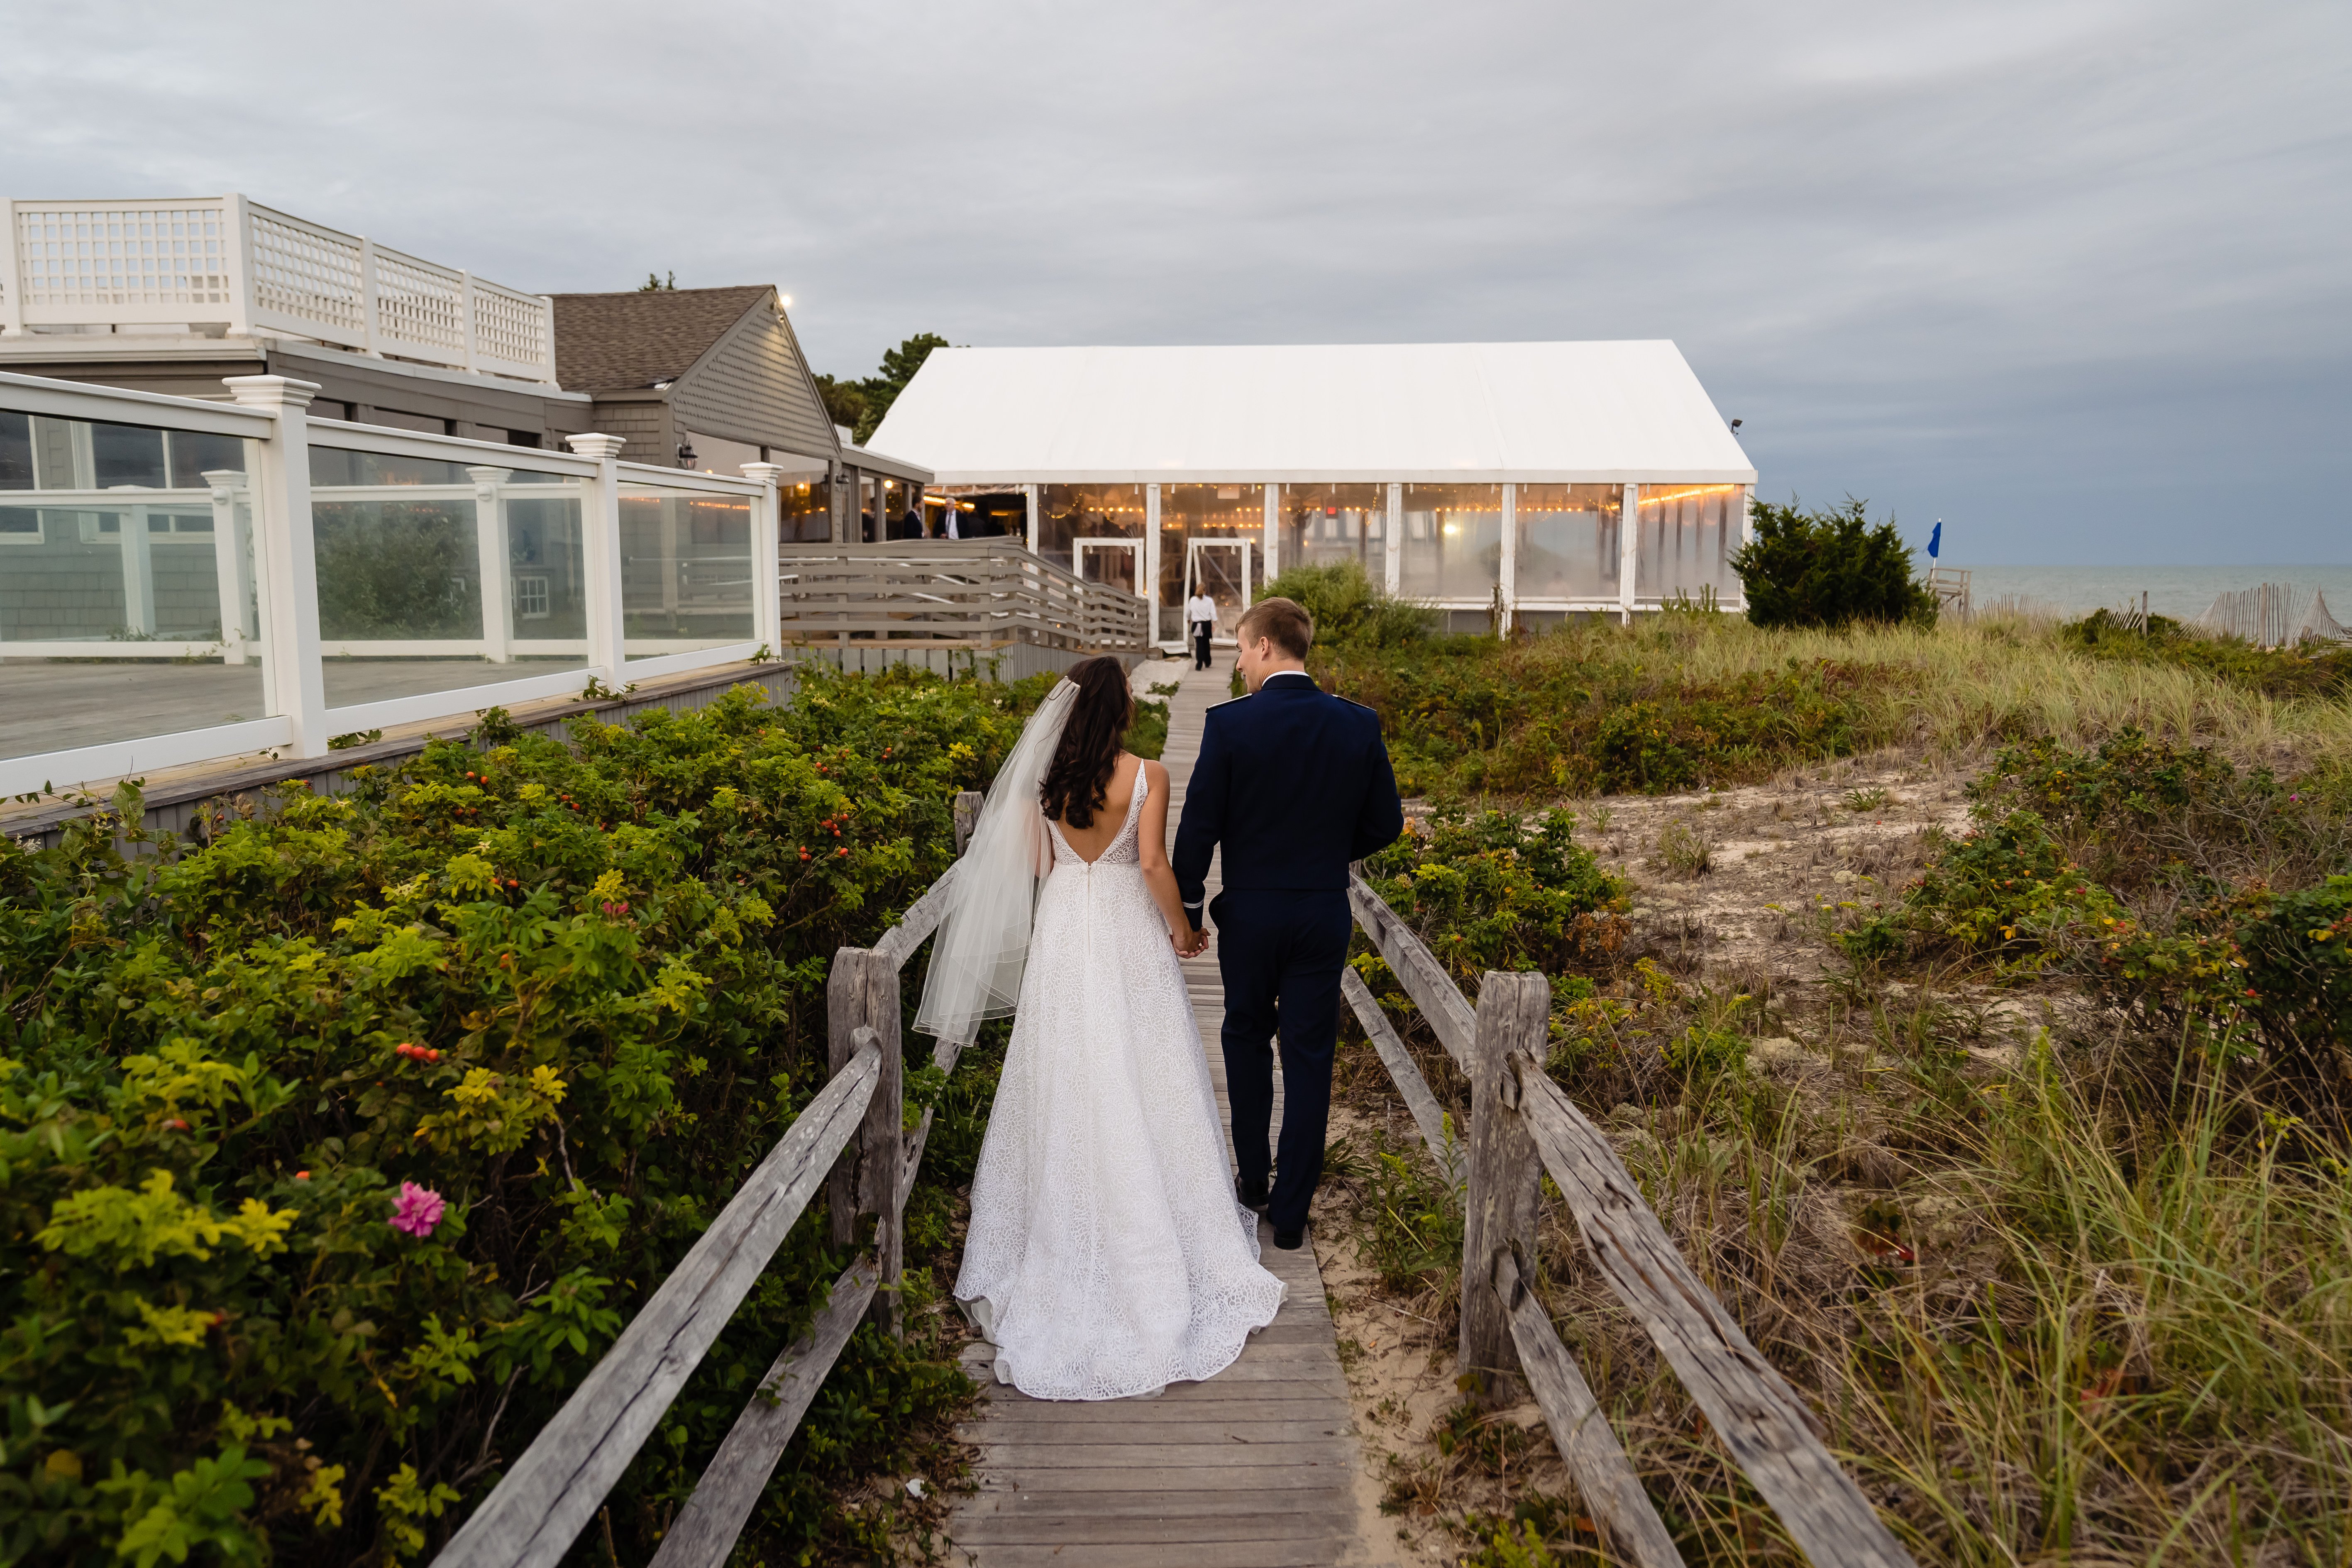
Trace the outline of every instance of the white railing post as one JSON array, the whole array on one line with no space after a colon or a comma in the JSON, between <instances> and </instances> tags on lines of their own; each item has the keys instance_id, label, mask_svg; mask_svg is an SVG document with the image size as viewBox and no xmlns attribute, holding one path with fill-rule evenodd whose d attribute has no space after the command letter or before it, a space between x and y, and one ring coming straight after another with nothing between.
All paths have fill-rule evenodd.
<instances>
[{"instance_id":1,"label":"white railing post","mask_svg":"<svg viewBox=\"0 0 2352 1568\"><path fill-rule=\"evenodd\" d=\"M753 602L753 636L772 655L781 649L780 557L782 514L780 496L784 467L769 461L741 464L741 473L763 485L761 498L754 503L751 546Z\"/></svg>"},{"instance_id":2,"label":"white railing post","mask_svg":"<svg viewBox=\"0 0 2352 1568\"><path fill-rule=\"evenodd\" d=\"M360 237L361 304L364 336L363 352L373 357L382 357L379 337L379 306L375 247L370 238Z\"/></svg>"},{"instance_id":3,"label":"white railing post","mask_svg":"<svg viewBox=\"0 0 2352 1568\"><path fill-rule=\"evenodd\" d=\"M231 193L222 200L222 258L227 276L229 313L228 334L233 337L251 337L257 307L251 244L249 202L241 193Z\"/></svg>"},{"instance_id":4,"label":"white railing post","mask_svg":"<svg viewBox=\"0 0 2352 1568\"><path fill-rule=\"evenodd\" d=\"M1516 525L1516 484L1507 482L1501 488L1500 555L1499 578L1501 614L1497 627L1498 635L1507 638L1510 636L1516 605L1517 530Z\"/></svg>"},{"instance_id":5,"label":"white railing post","mask_svg":"<svg viewBox=\"0 0 2352 1568\"><path fill-rule=\"evenodd\" d=\"M512 468L492 466L468 466L467 472L476 484L475 503L482 634L485 657L492 663L512 662L513 611L509 548L501 487L512 474Z\"/></svg>"},{"instance_id":6,"label":"white railing post","mask_svg":"<svg viewBox=\"0 0 2352 1568\"><path fill-rule=\"evenodd\" d=\"M324 757L328 752L306 411L318 384L274 375L224 378L238 405L274 416L277 428L268 438L254 443L256 460L250 478L257 534L256 567L262 584L264 685L272 715L285 717L290 725L290 749L297 758ZM242 219L242 197L236 204Z\"/></svg>"},{"instance_id":7,"label":"white railing post","mask_svg":"<svg viewBox=\"0 0 2352 1568\"><path fill-rule=\"evenodd\" d=\"M551 296L538 296L541 307L540 342L544 382L551 386L558 385L553 324L553 304Z\"/></svg>"},{"instance_id":8,"label":"white railing post","mask_svg":"<svg viewBox=\"0 0 2352 1568\"><path fill-rule=\"evenodd\" d=\"M565 437L572 451L598 461L598 471L583 499L582 514L588 663L610 684L618 684L625 659L619 518L621 488L616 468L625 437L594 431Z\"/></svg>"},{"instance_id":9,"label":"white railing post","mask_svg":"<svg viewBox=\"0 0 2352 1568\"><path fill-rule=\"evenodd\" d=\"M463 341L463 368L470 374L477 371L478 345L476 292L470 270L460 270L460 326Z\"/></svg>"},{"instance_id":10,"label":"white railing post","mask_svg":"<svg viewBox=\"0 0 2352 1568\"><path fill-rule=\"evenodd\" d=\"M1638 507L1640 485L1629 483L1623 486L1621 512L1619 601L1622 623L1630 626L1635 604L1635 589L1640 548Z\"/></svg>"},{"instance_id":11,"label":"white railing post","mask_svg":"<svg viewBox=\"0 0 2352 1568\"><path fill-rule=\"evenodd\" d=\"M251 624L251 563L247 533L237 502L247 483L243 470L206 470L201 476L210 489L224 664L241 665L247 662L255 629Z\"/></svg>"},{"instance_id":12,"label":"white railing post","mask_svg":"<svg viewBox=\"0 0 2352 1568\"><path fill-rule=\"evenodd\" d=\"M20 337L26 334L24 288L25 270L21 259L23 254L14 199L0 200L0 222L5 223L6 272L0 279L0 337Z\"/></svg>"},{"instance_id":13,"label":"white railing post","mask_svg":"<svg viewBox=\"0 0 2352 1568\"><path fill-rule=\"evenodd\" d=\"M153 566L149 508L139 504L118 513L118 538L125 605L125 629L135 635L152 637L157 628Z\"/></svg>"}]
</instances>

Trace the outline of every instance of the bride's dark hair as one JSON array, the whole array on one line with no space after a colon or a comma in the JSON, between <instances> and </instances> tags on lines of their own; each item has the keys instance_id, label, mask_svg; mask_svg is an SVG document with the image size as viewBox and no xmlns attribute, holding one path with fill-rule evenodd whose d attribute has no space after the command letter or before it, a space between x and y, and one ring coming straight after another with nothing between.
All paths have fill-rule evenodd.
<instances>
[{"instance_id":1,"label":"bride's dark hair","mask_svg":"<svg viewBox=\"0 0 2352 1568\"><path fill-rule=\"evenodd\" d=\"M1126 669L1118 659L1106 657L1085 660L1066 672L1078 690L1040 792L1045 815L1081 830L1092 826L1095 812L1103 807L1132 711L1132 696Z\"/></svg>"}]
</instances>

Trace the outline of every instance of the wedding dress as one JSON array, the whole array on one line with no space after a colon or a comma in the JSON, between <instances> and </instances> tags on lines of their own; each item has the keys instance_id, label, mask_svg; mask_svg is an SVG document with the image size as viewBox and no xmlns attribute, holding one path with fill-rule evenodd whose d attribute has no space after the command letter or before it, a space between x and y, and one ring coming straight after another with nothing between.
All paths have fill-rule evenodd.
<instances>
[{"instance_id":1,"label":"wedding dress","mask_svg":"<svg viewBox=\"0 0 2352 1568\"><path fill-rule=\"evenodd\" d=\"M1273 1321L1286 1287L1260 1265L1255 1215L1235 1202L1209 1072L1179 963L1139 863L1138 827L1150 784L1140 768L1122 830L1095 862L1084 861L1049 823L1053 865L1038 898L1014 1026L971 1192L971 1223L955 1296L996 1350L995 1375L1035 1398L1099 1400L1157 1393L1171 1382L1209 1378L1235 1361L1249 1333Z\"/></svg>"}]
</instances>

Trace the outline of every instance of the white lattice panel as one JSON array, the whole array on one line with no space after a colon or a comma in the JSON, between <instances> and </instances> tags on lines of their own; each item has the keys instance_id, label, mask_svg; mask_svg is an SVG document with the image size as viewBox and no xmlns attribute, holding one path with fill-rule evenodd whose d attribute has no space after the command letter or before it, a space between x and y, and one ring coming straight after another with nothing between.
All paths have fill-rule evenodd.
<instances>
[{"instance_id":1,"label":"white lattice panel","mask_svg":"<svg viewBox=\"0 0 2352 1568\"><path fill-rule=\"evenodd\" d=\"M453 366L469 366L551 382L551 320L545 301L415 258L234 197L13 203L14 268L0 257L0 323L99 325L229 321L238 333L263 326L331 343Z\"/></svg>"},{"instance_id":2,"label":"white lattice panel","mask_svg":"<svg viewBox=\"0 0 2352 1568\"><path fill-rule=\"evenodd\" d=\"M481 358L538 367L547 361L548 307L543 300L485 285L477 280L474 294L476 352Z\"/></svg>"},{"instance_id":3,"label":"white lattice panel","mask_svg":"<svg viewBox=\"0 0 2352 1568\"><path fill-rule=\"evenodd\" d=\"M352 237L257 207L251 211L249 257L255 303L259 310L302 323L332 341L348 342L364 338L362 245Z\"/></svg>"},{"instance_id":4,"label":"white lattice panel","mask_svg":"<svg viewBox=\"0 0 2352 1568\"><path fill-rule=\"evenodd\" d=\"M177 319L190 306L225 307L230 302L231 237L222 203L16 204L16 246L26 321L47 323Z\"/></svg>"},{"instance_id":5,"label":"white lattice panel","mask_svg":"<svg viewBox=\"0 0 2352 1568\"><path fill-rule=\"evenodd\" d=\"M425 345L442 350L455 362L463 363L465 349L465 290L462 274L379 247L375 252L378 336L406 345Z\"/></svg>"}]
</instances>

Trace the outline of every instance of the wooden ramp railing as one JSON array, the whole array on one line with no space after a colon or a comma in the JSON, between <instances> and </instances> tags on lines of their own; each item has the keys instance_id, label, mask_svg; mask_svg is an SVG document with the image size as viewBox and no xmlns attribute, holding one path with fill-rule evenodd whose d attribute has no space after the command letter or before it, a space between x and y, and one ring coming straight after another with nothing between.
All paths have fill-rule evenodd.
<instances>
[{"instance_id":1,"label":"wooden ramp railing","mask_svg":"<svg viewBox=\"0 0 2352 1568\"><path fill-rule=\"evenodd\" d=\"M1486 973L1475 1009L1406 923L1358 877L1349 889L1355 918L1472 1087L1467 1145L1445 1138L1439 1104L1361 978L1343 974L1343 992L1393 1079L1433 1154L1465 1197L1459 1366L1491 1378L1523 1378L1611 1549L1643 1568L1680 1568L1678 1554L1606 1418L1532 1290L1540 1173L1550 1173L1601 1277L1645 1328L1738 1465L1817 1568L1910 1568L1911 1561L1858 1488L1818 1438L1812 1414L1690 1268L1601 1133L1544 1073L1551 987L1541 973Z\"/></svg>"},{"instance_id":2,"label":"wooden ramp railing","mask_svg":"<svg viewBox=\"0 0 2352 1568\"><path fill-rule=\"evenodd\" d=\"M1532 1290L1540 1172L1553 1177L1601 1275L1648 1331L1730 1453L1819 1568L1911 1568L1910 1560L1815 1434L1812 1415L1684 1261L1603 1136L1542 1072L1551 989L1542 974L1487 973L1475 1009L1405 922L1357 878L1349 889L1354 915L1473 1088L1467 1144L1447 1138L1441 1106L1365 984L1350 970L1341 985L1434 1155L1466 1199L1459 1364L1491 1378L1523 1378L1610 1546L1642 1568L1679 1568L1680 1560L1615 1435ZM575 1392L435 1561L442 1568L553 1568L590 1521L829 1173L832 1240L845 1248L865 1215L876 1217L875 1243L835 1280L811 1331L776 1358L652 1559L656 1568L714 1568L724 1563L814 1394L860 1322L872 1321L898 1335L903 1214L933 1118L928 1107L913 1132L905 1131L899 972L938 926L959 867L952 866L871 949L839 949L828 977L830 1079ZM959 855L974 822L981 796L966 792L955 807ZM951 1071L963 1045L942 1040L933 1060Z\"/></svg>"},{"instance_id":3,"label":"wooden ramp railing","mask_svg":"<svg viewBox=\"0 0 2352 1568\"><path fill-rule=\"evenodd\" d=\"M838 949L828 980L830 1079L435 1562L437 1568L552 1568L572 1546L830 1173L829 1208L834 1245L851 1246L862 1216L876 1216L875 1245L835 1280L810 1332L780 1354L723 1442L652 1560L656 1568L714 1568L724 1563L814 1394L859 1323L871 1320L901 1335L897 1285L903 1268L902 1217L933 1117L929 1107L913 1134L904 1131L899 971L940 923L958 866L951 866L871 949ZM959 856L975 820L980 795L967 791L955 805ZM963 1045L942 1040L933 1060L951 1071Z\"/></svg>"}]
</instances>

